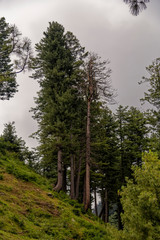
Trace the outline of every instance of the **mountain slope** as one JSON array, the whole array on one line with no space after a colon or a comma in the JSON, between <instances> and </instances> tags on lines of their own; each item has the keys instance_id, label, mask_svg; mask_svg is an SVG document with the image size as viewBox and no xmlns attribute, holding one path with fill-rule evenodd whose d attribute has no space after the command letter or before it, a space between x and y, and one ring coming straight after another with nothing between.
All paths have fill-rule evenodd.
<instances>
[{"instance_id":1,"label":"mountain slope","mask_svg":"<svg viewBox=\"0 0 160 240\"><path fill-rule=\"evenodd\" d=\"M6 155L0 156L0 240L10 240L37 239L46 240L55 239L59 240L64 239L68 240L75 239L80 239L84 240L91 239L101 240L105 239L107 240L118 239L117 230L114 228L99 222L95 218L92 214L84 214L82 206L75 201L69 199L69 197L63 193L58 194L51 191L51 187L46 180L34 172L18 160L16 158L13 154L8 154Z\"/></svg>"}]
</instances>

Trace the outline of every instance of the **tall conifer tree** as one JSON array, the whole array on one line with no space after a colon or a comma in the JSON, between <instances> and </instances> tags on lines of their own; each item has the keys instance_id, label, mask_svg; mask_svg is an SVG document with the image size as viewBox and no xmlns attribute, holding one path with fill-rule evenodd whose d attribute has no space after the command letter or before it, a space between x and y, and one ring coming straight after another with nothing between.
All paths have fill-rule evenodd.
<instances>
[{"instance_id":1,"label":"tall conifer tree","mask_svg":"<svg viewBox=\"0 0 160 240\"><path fill-rule=\"evenodd\" d=\"M40 90L36 99L36 107L32 109L34 113L34 117L38 122L39 128L37 133L40 143L39 149L45 162L49 155L49 158L55 159L55 154L57 151L57 178L57 183L54 190L59 191L62 189L65 181L65 174L64 174L66 166L70 165L68 160L68 156L73 154L73 150L72 146L76 132L76 116L80 110L80 106L82 101L80 90L81 78L81 74L80 66L82 65L84 56L84 49L80 46L79 42L71 32L65 32L64 27L56 22L51 22L39 44L36 45L37 56L34 60L33 64L35 71L33 77L38 80L40 86Z\"/></svg>"}]
</instances>

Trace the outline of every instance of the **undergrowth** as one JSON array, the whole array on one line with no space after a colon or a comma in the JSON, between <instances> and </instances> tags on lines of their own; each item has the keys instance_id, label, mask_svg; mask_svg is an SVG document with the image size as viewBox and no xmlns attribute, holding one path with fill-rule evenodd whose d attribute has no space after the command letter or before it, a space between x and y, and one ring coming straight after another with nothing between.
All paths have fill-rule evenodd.
<instances>
[{"instance_id":1,"label":"undergrowth","mask_svg":"<svg viewBox=\"0 0 160 240\"><path fill-rule=\"evenodd\" d=\"M91 239L98 240L118 240L120 233L113 227L104 224L101 220L97 221L96 217L90 213L91 214L85 214L83 206L76 201L72 200L64 193L56 193L51 190L52 188L47 180L30 169L24 163L17 160L14 154L0 156L0 240L14 240L33 239L48 240L52 239L63 240L69 240L76 239L87 240Z\"/></svg>"}]
</instances>

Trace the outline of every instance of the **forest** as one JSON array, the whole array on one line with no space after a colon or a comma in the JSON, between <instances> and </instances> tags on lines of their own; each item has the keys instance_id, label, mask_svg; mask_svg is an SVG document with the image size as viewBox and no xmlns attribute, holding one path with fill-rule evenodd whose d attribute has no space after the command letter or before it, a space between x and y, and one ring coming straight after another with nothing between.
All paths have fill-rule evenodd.
<instances>
[{"instance_id":1,"label":"forest","mask_svg":"<svg viewBox=\"0 0 160 240\"><path fill-rule=\"evenodd\" d=\"M159 144L160 138L159 118L160 98L160 58L153 60L151 64L146 67L147 77L143 77L139 84L146 84L148 88L140 102L142 103L148 102L148 110L143 111L133 106L119 106L114 112L111 107L116 103L116 90L113 89L111 78L112 72L109 59L103 60L97 53L88 52L73 33L65 30L64 26L55 21L50 22L40 41L36 45L33 51L29 38L24 38L15 25L11 25L2 17L0 21L0 100L8 100L16 94L18 85L16 79L19 73L27 70L31 71L30 77L39 84L39 90L35 99L35 106L31 110L34 119L37 123L38 129L32 135L38 142L37 148L30 150L23 139L17 136L14 122L6 123L0 139L0 153L12 152L26 165L49 180L53 187L54 192L64 192L73 200L83 204L85 213L91 211L106 223L112 224L120 230L124 229L129 239L159 239L160 229L159 225L160 217L160 179L160 164L159 160L160 154L160 148ZM134 233L138 231L139 238L135 237Z\"/></svg>"}]
</instances>

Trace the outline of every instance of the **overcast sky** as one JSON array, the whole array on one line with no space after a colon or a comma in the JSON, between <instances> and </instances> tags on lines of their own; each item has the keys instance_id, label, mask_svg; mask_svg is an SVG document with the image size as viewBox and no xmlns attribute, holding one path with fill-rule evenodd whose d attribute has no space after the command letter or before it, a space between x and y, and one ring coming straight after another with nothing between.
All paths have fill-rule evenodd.
<instances>
[{"instance_id":1,"label":"overcast sky","mask_svg":"<svg viewBox=\"0 0 160 240\"><path fill-rule=\"evenodd\" d=\"M145 67L149 65L155 58L160 57L160 0L152 0L147 4L148 8L137 17L130 15L128 6L121 0L13 0L0 0L0 9L1 17L5 17L7 22L16 25L23 35L30 38L34 47L35 43L39 42L48 26L48 22L56 21L64 26L67 31L71 31L79 40L81 45L85 47L87 51L91 51L97 53L104 59L108 59L111 61L110 66L112 70L112 83L118 94L117 100L118 104L141 107L139 99L142 97L145 90L145 86L139 86L138 83L146 73ZM29 111L34 104L33 98L36 97L37 87L35 80L29 78L27 73L18 75L19 91L14 98L8 101L0 101L0 133L2 132L4 123L11 121L15 121L17 131L19 136L26 140L27 144L31 147L35 145L34 141L27 137L36 130L36 122L33 120Z\"/></svg>"}]
</instances>

